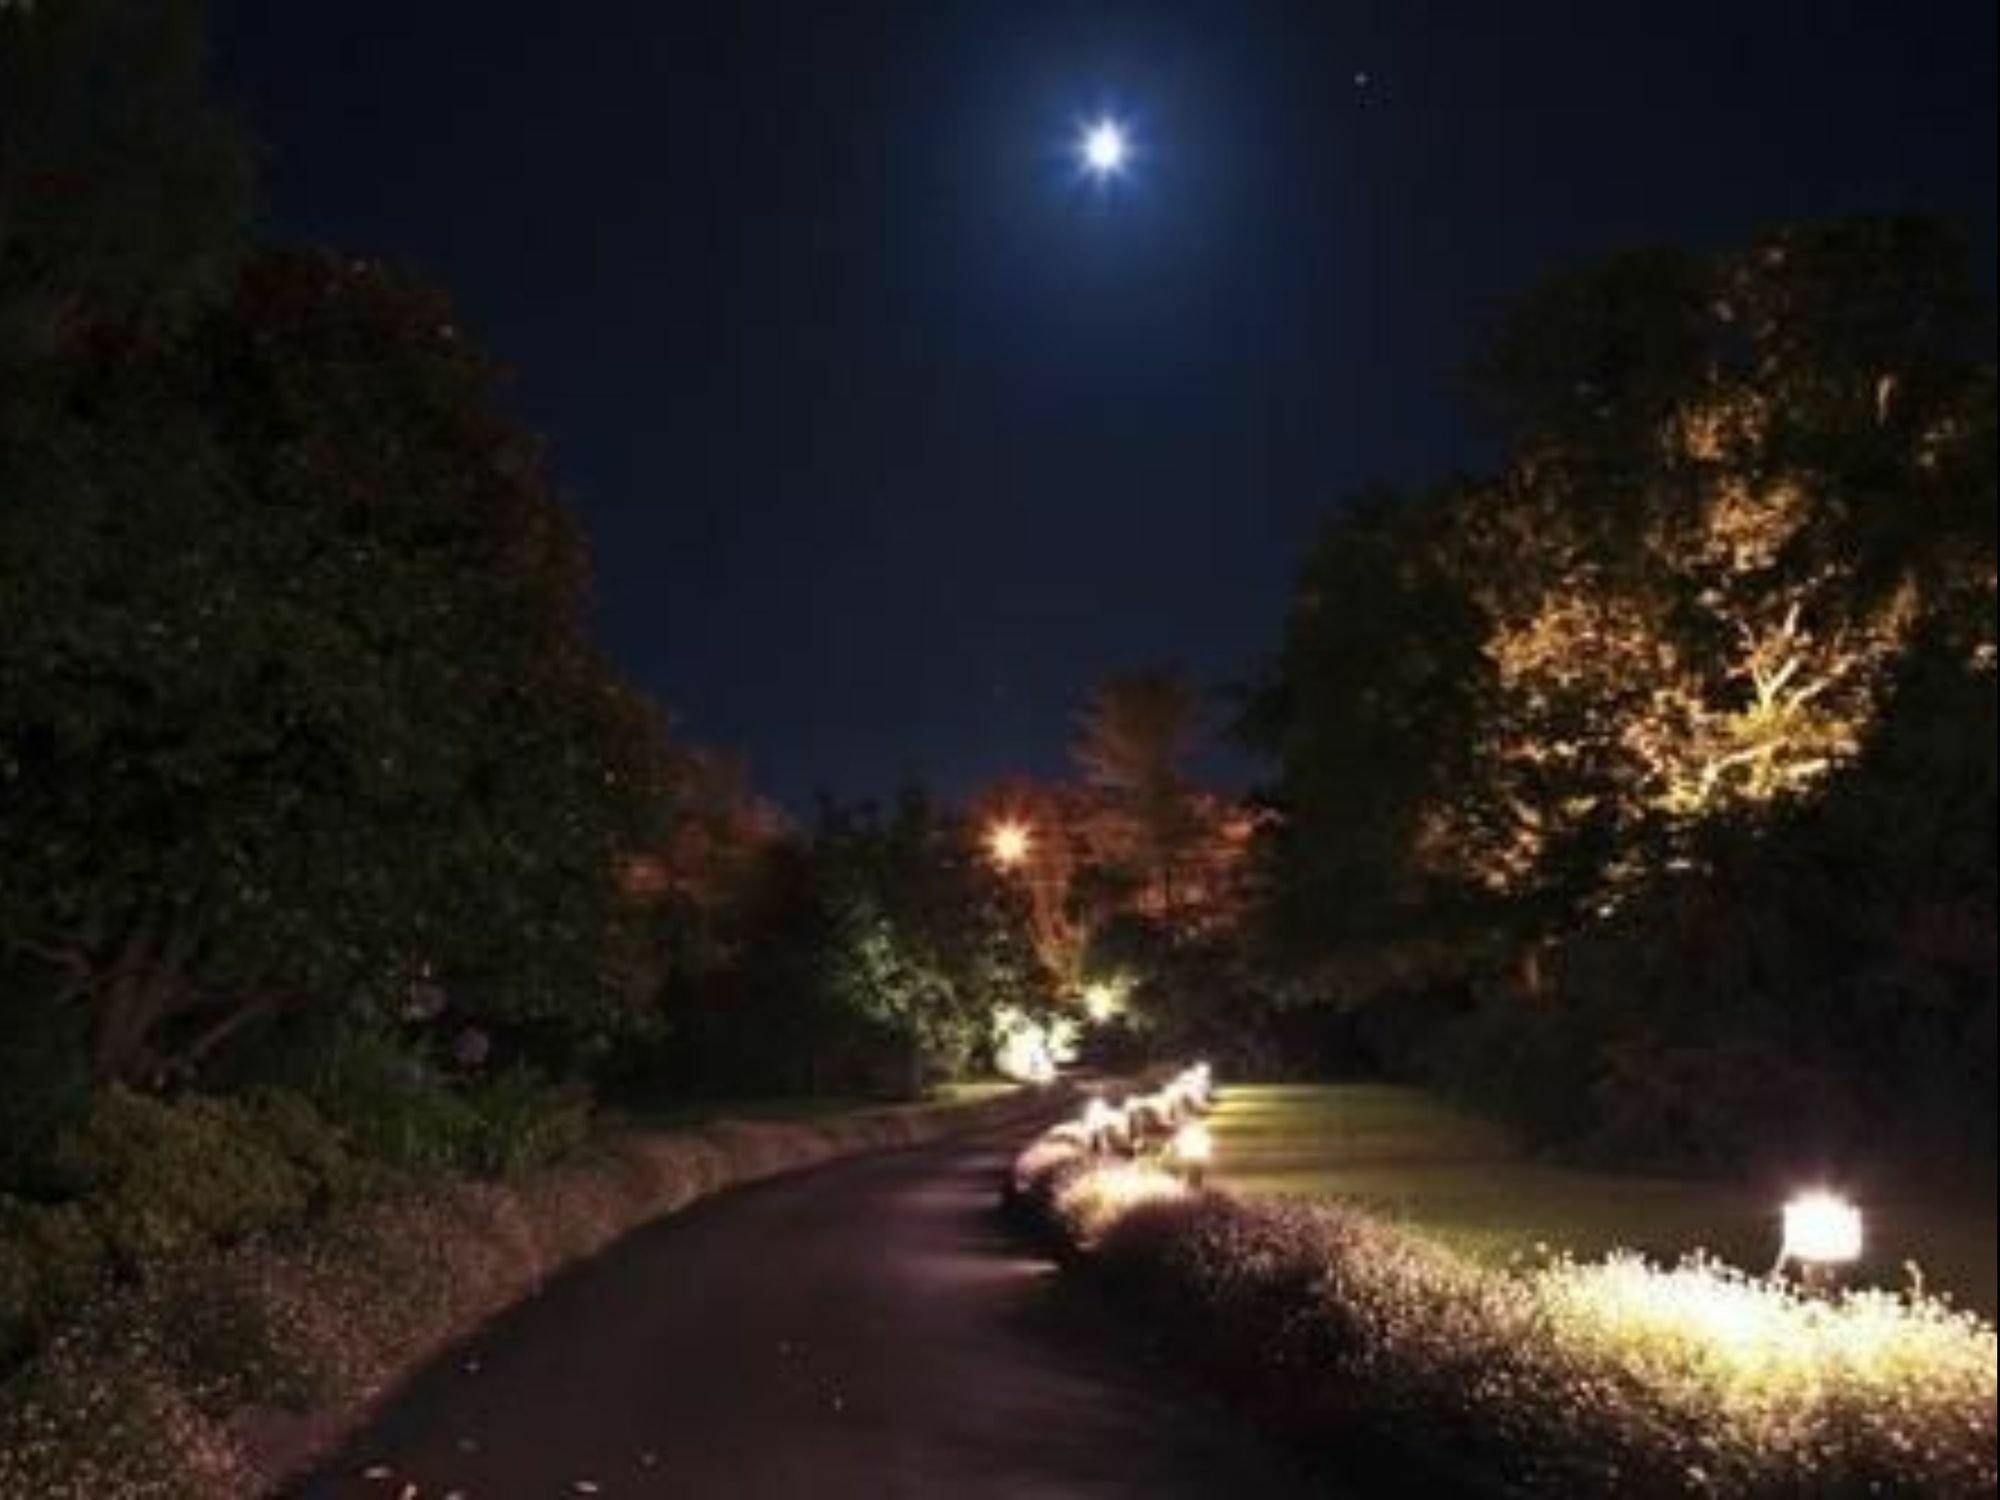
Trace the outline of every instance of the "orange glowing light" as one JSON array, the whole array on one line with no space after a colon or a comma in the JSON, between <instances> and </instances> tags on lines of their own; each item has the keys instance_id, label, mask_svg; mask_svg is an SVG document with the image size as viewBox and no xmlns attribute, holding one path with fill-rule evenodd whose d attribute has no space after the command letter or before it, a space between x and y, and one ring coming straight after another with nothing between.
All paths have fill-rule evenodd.
<instances>
[{"instance_id":1,"label":"orange glowing light","mask_svg":"<svg viewBox=\"0 0 2000 1500\"><path fill-rule=\"evenodd\" d=\"M987 836L988 850L995 863L1003 869L1017 868L1026 862L1033 849L1033 831L1025 824L1015 820L1006 820L993 825Z\"/></svg>"}]
</instances>

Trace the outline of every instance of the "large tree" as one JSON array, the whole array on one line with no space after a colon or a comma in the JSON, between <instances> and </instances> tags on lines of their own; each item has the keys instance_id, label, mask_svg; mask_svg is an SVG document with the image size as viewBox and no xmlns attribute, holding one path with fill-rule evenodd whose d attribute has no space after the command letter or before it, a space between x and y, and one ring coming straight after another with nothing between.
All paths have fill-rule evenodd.
<instances>
[{"instance_id":1,"label":"large tree","mask_svg":"<svg viewBox=\"0 0 2000 1500\"><path fill-rule=\"evenodd\" d=\"M1499 472L1419 501L1364 501L1330 522L1298 587L1285 646L1249 718L1253 735L1281 757L1291 897L1318 888L1323 917L1367 927L1382 898L1429 880L1484 892L1557 927L1602 911L1659 870L1686 866L1700 829L1809 801L1863 752L1913 650L1939 650L1991 680L1993 575L1992 376L1950 238L1903 221L1867 221L1777 232L1740 251L1702 257L1663 252L1624 256L1555 279L1523 301L1484 368L1485 388L1510 450Z\"/></svg>"},{"instance_id":2,"label":"large tree","mask_svg":"<svg viewBox=\"0 0 2000 1500\"><path fill-rule=\"evenodd\" d=\"M202 0L15 0L0 7L0 376L18 383L55 356L105 333L157 332L183 325L226 292L238 256L250 193L249 151L207 90Z\"/></svg>"},{"instance_id":3,"label":"large tree","mask_svg":"<svg viewBox=\"0 0 2000 1500\"><path fill-rule=\"evenodd\" d=\"M1378 491L1351 500L1325 524L1299 573L1279 652L1251 687L1237 730L1276 765L1272 812L1259 846L1258 877L1267 932L1285 953L1322 963L1336 954L1374 968L1384 948L1437 921L1437 884L1413 854L1436 807L1463 795L1479 709L1490 687L1491 669L1482 654L1483 622L1446 562L1460 491L1450 486L1427 496Z\"/></svg>"},{"instance_id":4,"label":"large tree","mask_svg":"<svg viewBox=\"0 0 2000 1500\"><path fill-rule=\"evenodd\" d=\"M1122 864L1140 879L1142 896L1164 915L1173 912L1181 896L1176 886L1203 830L1186 764L1202 733L1200 693L1178 672L1155 669L1115 676L1094 689L1080 717L1079 736L1071 752L1088 788L1096 794L1097 843L1101 863Z\"/></svg>"},{"instance_id":5,"label":"large tree","mask_svg":"<svg viewBox=\"0 0 2000 1500\"><path fill-rule=\"evenodd\" d=\"M1503 474L1470 492L1459 509L1453 568L1485 620L1484 654L1495 675L1464 800L1438 808L1427 856L1501 891L1550 887L1598 907L1658 865L1688 859L1687 833L1719 818L1750 816L1812 796L1866 747L1902 661L1918 641L1952 639L1968 668L1990 655L1993 552L1990 385L1962 266L1949 239L1918 223L1862 221L1777 232L1741 251L1706 258L1626 257L1555 281L1527 300L1501 340L1489 376L1505 397L1515 452Z\"/></svg>"},{"instance_id":6,"label":"large tree","mask_svg":"<svg viewBox=\"0 0 2000 1500\"><path fill-rule=\"evenodd\" d=\"M9 833L0 879L0 936L48 965L60 1005L86 1012L99 1075L140 1078L188 1064L255 1019L308 1004L395 1013L407 985L426 973L453 986L467 1009L499 1018L598 1018L619 993L604 971L609 931L625 917L614 874L629 845L663 839L654 735L582 635L584 552L551 492L535 446L507 417L493 375L436 293L370 265L324 256L271 256L252 264L229 300L180 341L95 362L41 444L9 447L0 536L0 823Z\"/></svg>"},{"instance_id":7,"label":"large tree","mask_svg":"<svg viewBox=\"0 0 2000 1500\"><path fill-rule=\"evenodd\" d=\"M1427 497L1352 506L1328 523L1297 589L1284 647L1255 700L1248 725L1278 761L1266 907L1310 956L1350 958L1381 995L1441 972L1477 979L1490 1029L1452 1050L1472 1078L1512 1082L1531 1111L1558 1105L1568 1129L1600 1103L1623 1116L1613 1135L1738 1159L1747 1142L1892 1099L1926 1077L1962 1125L1964 1100L1991 1097L1991 1069L1964 1068L1994 1024L1992 839L1994 756L1995 459L1991 343L1952 237L1920 222L1863 220L1778 230L1736 251L1626 255L1558 277L1526 299L1502 332L1483 377L1505 452L1494 472ZM1684 1142L1691 1121L1716 1125L1708 1142Z\"/></svg>"}]
</instances>

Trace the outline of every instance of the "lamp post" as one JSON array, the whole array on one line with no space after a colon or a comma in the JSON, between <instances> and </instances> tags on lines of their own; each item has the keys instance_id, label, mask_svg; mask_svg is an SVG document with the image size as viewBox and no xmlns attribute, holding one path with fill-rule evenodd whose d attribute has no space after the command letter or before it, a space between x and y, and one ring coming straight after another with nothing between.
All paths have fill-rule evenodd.
<instances>
[{"instance_id":1,"label":"lamp post","mask_svg":"<svg viewBox=\"0 0 2000 1500\"><path fill-rule=\"evenodd\" d=\"M1202 1186L1206 1170L1213 1156L1213 1139L1208 1126L1198 1121L1191 1121L1181 1126L1174 1134L1171 1144L1172 1157L1182 1176L1189 1186L1198 1188Z\"/></svg>"},{"instance_id":2,"label":"lamp post","mask_svg":"<svg viewBox=\"0 0 2000 1500\"><path fill-rule=\"evenodd\" d=\"M1822 1290L1833 1283L1839 1267L1860 1260L1865 1242L1863 1215L1855 1204L1831 1192L1818 1190L1796 1196L1783 1207L1783 1240L1773 1275L1781 1274L1787 1265L1796 1265L1806 1286Z\"/></svg>"}]
</instances>

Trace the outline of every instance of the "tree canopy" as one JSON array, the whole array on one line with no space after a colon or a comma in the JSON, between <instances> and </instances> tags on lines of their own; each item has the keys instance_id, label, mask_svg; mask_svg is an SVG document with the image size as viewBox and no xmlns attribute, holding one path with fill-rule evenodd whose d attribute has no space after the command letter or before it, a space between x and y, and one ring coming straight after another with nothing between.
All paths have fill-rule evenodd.
<instances>
[{"instance_id":1,"label":"tree canopy","mask_svg":"<svg viewBox=\"0 0 2000 1500\"><path fill-rule=\"evenodd\" d=\"M1968 854L1954 819L1992 820L1995 542L1993 371L1986 328L1954 239L1923 222L1869 219L1779 229L1733 251L1625 254L1557 277L1522 300L1479 371L1485 407L1507 447L1496 470L1413 496L1371 495L1330 518L1299 577L1282 649L1252 695L1242 728L1276 763L1262 884L1270 930L1348 998L1501 977L1558 1009L1583 1068L1541 1098L1661 1097L1662 1047L1739 1048L1738 1077L1777 1076L1774 1062L1885 1088L1883 1027L1961 1036L1991 1023L1992 965L1938 964L1909 931L1993 908L1991 852ZM1664 976L1699 974L1695 930L1709 951L1756 951L1713 1010ZM1833 970L1813 960L1794 934L1836 908L1873 935ZM1878 1014L1871 1053L1854 1009L1920 984L1934 993ZM1483 1047L1517 1046L1533 1029L1496 1013ZM1651 1008L1613 998L1646 990L1641 974L1661 977ZM1892 826L1901 884L1879 883ZM1878 975L1865 1003L1845 975Z\"/></svg>"}]
</instances>

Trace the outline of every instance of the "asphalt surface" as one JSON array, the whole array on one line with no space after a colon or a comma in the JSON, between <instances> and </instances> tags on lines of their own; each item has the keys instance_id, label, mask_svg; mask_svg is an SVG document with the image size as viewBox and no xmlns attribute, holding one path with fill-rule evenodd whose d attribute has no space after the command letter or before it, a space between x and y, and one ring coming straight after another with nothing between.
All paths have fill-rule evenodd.
<instances>
[{"instance_id":1,"label":"asphalt surface","mask_svg":"<svg viewBox=\"0 0 2000 1500\"><path fill-rule=\"evenodd\" d=\"M303 1497L389 1496L401 1500L537 1500L588 1495L734 1500L958 1500L962 1497L1282 1500L1329 1493L1213 1404L1118 1317L1110 1316L1016 1239L995 1208L999 1177L1022 1133L851 1161L725 1194L629 1237L417 1376L366 1430L293 1494Z\"/></svg>"}]
</instances>

